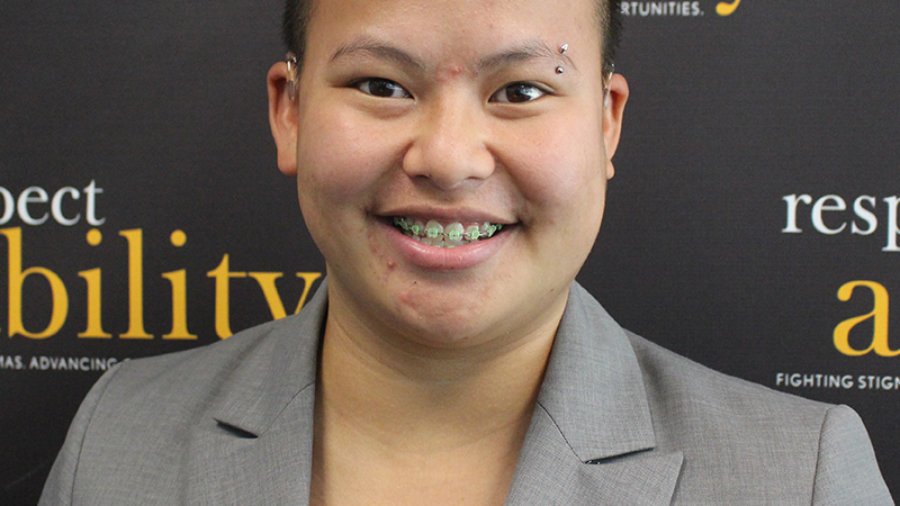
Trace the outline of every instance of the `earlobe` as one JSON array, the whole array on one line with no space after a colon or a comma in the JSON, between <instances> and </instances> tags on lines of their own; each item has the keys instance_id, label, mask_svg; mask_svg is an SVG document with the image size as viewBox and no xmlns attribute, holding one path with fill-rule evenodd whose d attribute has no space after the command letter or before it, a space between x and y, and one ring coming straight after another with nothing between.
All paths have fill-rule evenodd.
<instances>
[{"instance_id":1,"label":"earlobe","mask_svg":"<svg viewBox=\"0 0 900 506\"><path fill-rule=\"evenodd\" d=\"M627 82L621 74L614 74L610 77L604 99L603 120L603 133L607 159L609 178L614 172L611 161L617 149L622 129L624 111L629 95L629 90Z\"/></svg>"},{"instance_id":2,"label":"earlobe","mask_svg":"<svg viewBox=\"0 0 900 506\"><path fill-rule=\"evenodd\" d=\"M267 77L270 128L277 148L277 162L279 170L286 175L296 175L297 169L297 136L299 128L297 102L294 98L297 92L293 74L287 62L279 62L270 67Z\"/></svg>"}]
</instances>

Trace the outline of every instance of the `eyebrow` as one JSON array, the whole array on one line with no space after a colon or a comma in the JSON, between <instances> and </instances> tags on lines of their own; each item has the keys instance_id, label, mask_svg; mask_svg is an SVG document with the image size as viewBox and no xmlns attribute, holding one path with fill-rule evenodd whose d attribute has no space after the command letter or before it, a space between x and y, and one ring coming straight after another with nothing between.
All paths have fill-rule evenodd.
<instances>
[{"instance_id":1,"label":"eyebrow","mask_svg":"<svg viewBox=\"0 0 900 506\"><path fill-rule=\"evenodd\" d=\"M475 66L477 72L491 71L511 64L525 62L530 60L550 58L562 58L577 71L577 68L569 56L555 51L544 42L537 40L533 40L488 55L480 59ZM349 43L338 48L332 56L331 61L356 54L363 54L390 61L407 68L413 68L421 72L428 67L422 60L402 49L369 37L360 37Z\"/></svg>"},{"instance_id":2,"label":"eyebrow","mask_svg":"<svg viewBox=\"0 0 900 506\"><path fill-rule=\"evenodd\" d=\"M381 59L391 61L403 67L414 68L420 71L424 71L426 67L422 61L401 49L367 37L363 37L355 40L348 44L342 46L331 56L331 61L335 61L343 57L350 56L357 54L365 54Z\"/></svg>"},{"instance_id":3,"label":"eyebrow","mask_svg":"<svg viewBox=\"0 0 900 506\"><path fill-rule=\"evenodd\" d=\"M531 60L549 58L562 58L577 71L577 68L569 56L555 51L545 43L538 40L534 40L494 53L483 58L478 62L477 66L478 72L493 70L510 64L523 62Z\"/></svg>"}]
</instances>

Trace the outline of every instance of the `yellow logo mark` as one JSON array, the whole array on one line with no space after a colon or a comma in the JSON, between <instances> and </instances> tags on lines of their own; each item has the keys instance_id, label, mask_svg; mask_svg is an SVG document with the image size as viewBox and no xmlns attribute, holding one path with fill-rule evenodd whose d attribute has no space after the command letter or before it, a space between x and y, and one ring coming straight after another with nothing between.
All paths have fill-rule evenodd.
<instances>
[{"instance_id":1,"label":"yellow logo mark","mask_svg":"<svg viewBox=\"0 0 900 506\"><path fill-rule=\"evenodd\" d=\"M900 349L891 349L889 345L889 294L886 288L878 282L865 280L856 280L843 284L837 292L838 299L843 302L849 301L857 288L870 290L873 296L873 308L871 312L844 320L834 330L833 338L836 349L843 354L849 356L862 356L873 352L877 355L884 357L895 357L900 356ZM863 349L859 349L851 346L850 341L851 330L858 325L871 319L873 328L869 346Z\"/></svg>"},{"instance_id":2,"label":"yellow logo mark","mask_svg":"<svg viewBox=\"0 0 900 506\"><path fill-rule=\"evenodd\" d=\"M741 0L733 0L732 2L728 2L722 1L717 4L716 9L716 13L720 16L729 16L735 12L740 5Z\"/></svg>"},{"instance_id":3,"label":"yellow logo mark","mask_svg":"<svg viewBox=\"0 0 900 506\"><path fill-rule=\"evenodd\" d=\"M4 239L7 244L8 256L6 273L8 306L7 334L11 338L19 336L35 340L47 339L59 333L69 316L69 290L59 274L44 266L24 267L22 228L0 228L0 243ZM248 272L231 270L229 254L225 253L217 267L207 273L206 277L214 280L215 328L220 340L232 336L230 317L230 282L235 279L252 278L258 285L274 319L286 317L288 310L276 284L286 274L281 272ZM123 230L118 233L127 243L128 329L118 337L125 340L150 340L156 338L145 329L144 306L144 239L143 228ZM114 336L103 329L103 268L98 267L76 272L84 281L87 289L76 297L86 302L86 329L76 335L83 339L110 339ZM198 335L188 331L188 312L187 269L161 273L161 278L168 281L171 286L172 327L170 332L161 337L165 340L198 340ZM49 287L51 298L49 320L43 329L27 328L25 320L25 299L26 283L30 278L33 283L41 279ZM298 313L305 303L313 285L321 276L321 272L297 272L296 277L303 280L303 288L293 312ZM103 241L103 234L97 229L90 229L84 239L90 247L99 247ZM184 247L188 240L187 234L179 229L170 234L170 243L177 248Z\"/></svg>"}]
</instances>

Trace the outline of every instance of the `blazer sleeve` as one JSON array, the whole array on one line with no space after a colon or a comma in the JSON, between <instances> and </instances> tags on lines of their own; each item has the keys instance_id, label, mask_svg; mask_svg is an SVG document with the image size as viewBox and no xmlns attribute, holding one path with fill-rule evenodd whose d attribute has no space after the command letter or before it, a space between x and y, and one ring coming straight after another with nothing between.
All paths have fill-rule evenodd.
<instances>
[{"instance_id":1,"label":"blazer sleeve","mask_svg":"<svg viewBox=\"0 0 900 506\"><path fill-rule=\"evenodd\" d=\"M70 426L63 446L56 459L46 482L38 506L68 506L74 503L74 495L75 481L84 440L94 414L107 387L122 363L118 363L101 376L91 389L81 404L73 421Z\"/></svg>"},{"instance_id":2,"label":"blazer sleeve","mask_svg":"<svg viewBox=\"0 0 900 506\"><path fill-rule=\"evenodd\" d=\"M862 421L855 411L844 405L830 407L826 412L821 430L813 496L813 504L817 506L861 504L876 506L894 504L887 487L881 475L869 437Z\"/></svg>"}]
</instances>

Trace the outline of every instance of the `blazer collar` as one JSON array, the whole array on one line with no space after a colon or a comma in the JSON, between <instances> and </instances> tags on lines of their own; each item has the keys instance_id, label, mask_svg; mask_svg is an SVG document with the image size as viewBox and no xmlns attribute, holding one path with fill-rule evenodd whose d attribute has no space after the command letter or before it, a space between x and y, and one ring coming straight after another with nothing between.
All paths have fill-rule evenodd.
<instances>
[{"instance_id":1,"label":"blazer collar","mask_svg":"<svg viewBox=\"0 0 900 506\"><path fill-rule=\"evenodd\" d=\"M652 448L655 444L655 437L641 370L629 340L622 329L580 285L572 284L565 314L559 328L538 399L539 404L557 424L559 430L579 460L586 462Z\"/></svg>"},{"instance_id":2,"label":"blazer collar","mask_svg":"<svg viewBox=\"0 0 900 506\"><path fill-rule=\"evenodd\" d=\"M259 436L268 430L292 401L303 392L310 391L314 395L320 337L324 324L327 307L327 288L324 280L314 295L303 308L302 315L291 316L273 323L268 335L260 336L255 350L243 356L227 383L221 390L224 397L213 410L213 418L218 422L253 436Z\"/></svg>"},{"instance_id":3,"label":"blazer collar","mask_svg":"<svg viewBox=\"0 0 900 506\"><path fill-rule=\"evenodd\" d=\"M185 504L307 504L312 464L315 391L319 342L327 307L326 290L323 284L302 311L302 317L290 317L271 323L257 337L221 343L223 349L233 346L246 347L240 353L226 352L240 357L230 377L219 389L219 396L210 407L214 423L201 423L188 454L190 476L183 493ZM208 351L214 353L215 346Z\"/></svg>"},{"instance_id":4,"label":"blazer collar","mask_svg":"<svg viewBox=\"0 0 900 506\"><path fill-rule=\"evenodd\" d=\"M573 283L507 501L511 505L550 504L670 504L683 459L680 452L664 453L652 451L656 443L649 406L638 361L625 333L583 287ZM308 497L312 452L312 435L319 340L328 306L324 281L302 312L302 318L290 317L275 323L253 352L247 353L222 391L224 396L213 407L214 419L224 431L214 432L206 454L196 455L201 473L189 497L237 503L268 498L270 503L302 503ZM245 485L235 488L222 488L221 479Z\"/></svg>"},{"instance_id":5,"label":"blazer collar","mask_svg":"<svg viewBox=\"0 0 900 506\"><path fill-rule=\"evenodd\" d=\"M586 462L653 448L655 439L650 410L640 368L630 342L622 329L580 284L574 283L570 291L566 310L560 324L538 399L538 407L549 415L579 460ZM214 411L215 420L257 437L266 431L293 398L306 389L315 387L319 341L327 309L326 285L324 281L303 310L301 318L296 316L277 322L254 353L244 356L222 392L226 394Z\"/></svg>"},{"instance_id":6,"label":"blazer collar","mask_svg":"<svg viewBox=\"0 0 900 506\"><path fill-rule=\"evenodd\" d=\"M664 453L652 451L656 444L650 409L640 367L633 349L624 331L580 285L573 283L564 315L560 325L515 475L507 504L670 504L683 459L681 452Z\"/></svg>"}]
</instances>

